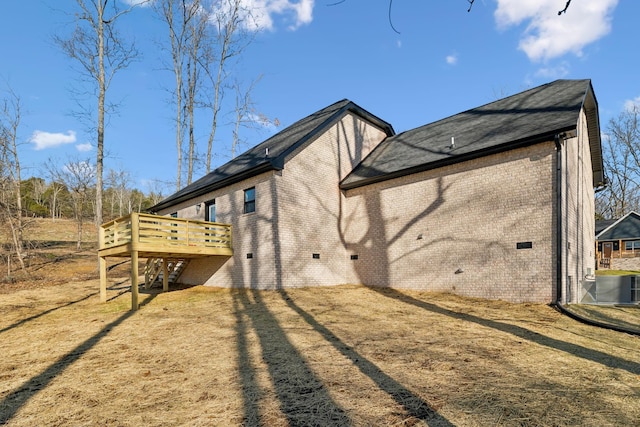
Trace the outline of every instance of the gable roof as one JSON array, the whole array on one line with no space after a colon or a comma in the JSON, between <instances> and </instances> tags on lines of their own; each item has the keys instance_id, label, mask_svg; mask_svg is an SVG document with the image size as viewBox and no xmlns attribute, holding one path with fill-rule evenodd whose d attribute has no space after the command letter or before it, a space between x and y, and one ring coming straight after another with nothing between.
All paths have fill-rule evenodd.
<instances>
[{"instance_id":1,"label":"gable roof","mask_svg":"<svg viewBox=\"0 0 640 427\"><path fill-rule=\"evenodd\" d=\"M614 219L610 219L608 220L596 220L595 223L595 234L597 235L604 230L616 222L618 221Z\"/></svg>"},{"instance_id":2,"label":"gable roof","mask_svg":"<svg viewBox=\"0 0 640 427\"><path fill-rule=\"evenodd\" d=\"M603 170L597 106L590 80L580 80L558 80L520 93L390 137L378 145L341 183L341 189L348 189L443 166L502 151L553 139L556 134L568 133L574 137L582 107L587 111L587 117L594 175L594 185L603 181Z\"/></svg>"},{"instance_id":3,"label":"gable roof","mask_svg":"<svg viewBox=\"0 0 640 427\"><path fill-rule=\"evenodd\" d=\"M282 170L290 154L304 144L310 142L348 113L352 113L377 126L389 136L395 133L391 125L363 109L348 99L343 99L320 110L298 121L242 154L168 197L148 210L154 212L170 207L182 202L270 170Z\"/></svg>"},{"instance_id":4,"label":"gable roof","mask_svg":"<svg viewBox=\"0 0 640 427\"><path fill-rule=\"evenodd\" d=\"M640 239L640 214L634 211L632 211L619 219L596 235L596 240L617 240Z\"/></svg>"}]
</instances>

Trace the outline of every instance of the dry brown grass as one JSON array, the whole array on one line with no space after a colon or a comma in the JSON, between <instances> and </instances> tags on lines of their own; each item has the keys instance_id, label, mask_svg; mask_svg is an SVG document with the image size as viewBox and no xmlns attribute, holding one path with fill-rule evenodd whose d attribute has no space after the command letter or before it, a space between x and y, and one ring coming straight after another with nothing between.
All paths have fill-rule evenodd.
<instances>
[{"instance_id":1,"label":"dry brown grass","mask_svg":"<svg viewBox=\"0 0 640 427\"><path fill-rule=\"evenodd\" d=\"M86 222L83 226L83 242L81 251L76 251L77 225L75 221L63 219L57 219L53 221L49 219L36 218L24 220L27 224L24 234L26 247L25 252L25 263L27 267L27 273L20 270L18 262L14 259L9 273L5 257L6 253L2 253L4 261L0 265L0 294L11 292L22 289L30 289L61 284L76 280L89 280L97 277L97 260L96 256L97 240L95 224ZM7 245L8 236L0 235L0 244Z\"/></svg>"},{"instance_id":2,"label":"dry brown grass","mask_svg":"<svg viewBox=\"0 0 640 427\"><path fill-rule=\"evenodd\" d=\"M637 425L640 418L640 338L581 324L543 305L506 303L463 298L450 295L348 286L277 291L229 290L195 287L163 294L142 293L142 310L130 312L126 265L110 271L109 303L98 304L95 251L77 254L65 244L47 245L47 241L68 241L42 234L41 245L52 259L35 266L41 279L0 286L0 311L0 425L17 426L107 425L111 426L310 425L423 425L438 426ZM624 321L639 324L638 309L625 314ZM40 233L55 233L45 226Z\"/></svg>"},{"instance_id":3,"label":"dry brown grass","mask_svg":"<svg viewBox=\"0 0 640 427\"><path fill-rule=\"evenodd\" d=\"M109 291L110 303L98 304L97 280L5 293L0 300L0 336L3 356L0 360L0 421L10 426L57 425L177 426L210 425L428 425L432 426L541 425L635 425L640 417L640 338L582 325L544 305L516 304L469 299L448 295L347 286L276 291L226 290L198 287L162 294L144 294L143 309L129 313L129 294L119 295L127 286L116 279Z\"/></svg>"},{"instance_id":4,"label":"dry brown grass","mask_svg":"<svg viewBox=\"0 0 640 427\"><path fill-rule=\"evenodd\" d=\"M571 311L586 318L603 323L616 325L627 329L640 331L640 305L592 305L580 304L570 306Z\"/></svg>"}]
</instances>

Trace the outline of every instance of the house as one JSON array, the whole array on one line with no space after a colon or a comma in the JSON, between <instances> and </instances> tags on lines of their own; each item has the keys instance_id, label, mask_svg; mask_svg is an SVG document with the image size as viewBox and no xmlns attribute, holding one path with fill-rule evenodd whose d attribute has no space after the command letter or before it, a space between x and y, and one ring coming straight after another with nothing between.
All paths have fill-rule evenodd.
<instances>
[{"instance_id":1,"label":"house","mask_svg":"<svg viewBox=\"0 0 640 427\"><path fill-rule=\"evenodd\" d=\"M152 207L153 213L232 224L233 231L233 255L193 259L179 278L182 283L266 289L358 283L372 286L452 292L463 295L520 302L579 302L585 279L595 271L594 188L604 181L597 103L590 80L558 80L397 135L390 124L345 99L309 115Z\"/></svg>"},{"instance_id":2,"label":"house","mask_svg":"<svg viewBox=\"0 0 640 427\"><path fill-rule=\"evenodd\" d=\"M597 259L601 268L614 268L618 270L636 270L640 271L640 215L636 212L632 211L617 220L610 220L596 221L596 247Z\"/></svg>"}]
</instances>

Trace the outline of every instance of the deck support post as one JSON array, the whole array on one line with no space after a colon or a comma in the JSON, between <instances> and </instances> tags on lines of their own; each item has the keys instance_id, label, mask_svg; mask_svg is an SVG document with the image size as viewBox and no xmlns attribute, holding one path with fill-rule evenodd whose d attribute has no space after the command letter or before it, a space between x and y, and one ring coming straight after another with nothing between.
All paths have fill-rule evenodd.
<instances>
[{"instance_id":1,"label":"deck support post","mask_svg":"<svg viewBox=\"0 0 640 427\"><path fill-rule=\"evenodd\" d=\"M165 256L162 260L163 264L163 292L168 292L168 290L169 282L168 284L169 278L168 265L167 261L168 261L166 257Z\"/></svg>"},{"instance_id":2,"label":"deck support post","mask_svg":"<svg viewBox=\"0 0 640 427\"><path fill-rule=\"evenodd\" d=\"M131 305L131 310L134 311L139 308L138 301L139 297L138 280L138 251L133 250L135 251L131 251Z\"/></svg>"},{"instance_id":3,"label":"deck support post","mask_svg":"<svg viewBox=\"0 0 640 427\"><path fill-rule=\"evenodd\" d=\"M105 304L107 297L106 293L107 281L107 265L105 257L99 257L99 265L100 287L100 302Z\"/></svg>"}]
</instances>

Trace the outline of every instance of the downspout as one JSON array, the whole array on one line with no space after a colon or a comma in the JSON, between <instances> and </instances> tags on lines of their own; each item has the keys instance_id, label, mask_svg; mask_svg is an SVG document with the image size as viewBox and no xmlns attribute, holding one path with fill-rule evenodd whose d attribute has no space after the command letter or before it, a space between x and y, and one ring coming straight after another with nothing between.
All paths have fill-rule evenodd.
<instances>
[{"instance_id":1,"label":"downspout","mask_svg":"<svg viewBox=\"0 0 640 427\"><path fill-rule=\"evenodd\" d=\"M555 304L562 305L562 293L563 261L562 252L563 254L562 225L562 148L561 135L556 133L554 140L556 148L556 223L556 292L556 299Z\"/></svg>"}]
</instances>

